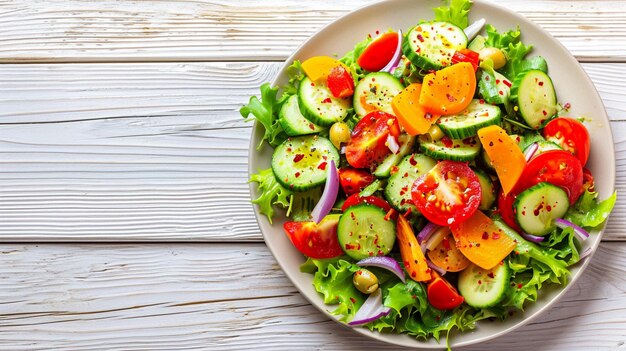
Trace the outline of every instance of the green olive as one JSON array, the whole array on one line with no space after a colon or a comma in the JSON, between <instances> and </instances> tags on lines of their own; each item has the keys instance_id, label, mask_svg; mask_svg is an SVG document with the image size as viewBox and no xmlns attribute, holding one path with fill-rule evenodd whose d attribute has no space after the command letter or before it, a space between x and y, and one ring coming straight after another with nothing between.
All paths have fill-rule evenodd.
<instances>
[{"instance_id":1,"label":"green olive","mask_svg":"<svg viewBox=\"0 0 626 351\"><path fill-rule=\"evenodd\" d=\"M493 69L500 69L506 64L507 60L502 50L492 47L486 47L479 51L479 56L480 60L492 59L493 65Z\"/></svg>"},{"instance_id":2,"label":"green olive","mask_svg":"<svg viewBox=\"0 0 626 351\"><path fill-rule=\"evenodd\" d=\"M373 273L368 270L364 269L360 269L354 273L353 278L353 283L356 288L363 293L368 294L375 292L378 288L378 279Z\"/></svg>"},{"instance_id":3,"label":"green olive","mask_svg":"<svg viewBox=\"0 0 626 351\"><path fill-rule=\"evenodd\" d=\"M429 129L427 133L433 141L437 141L441 139L444 135L440 128L435 124L429 128Z\"/></svg>"},{"instance_id":4,"label":"green olive","mask_svg":"<svg viewBox=\"0 0 626 351\"><path fill-rule=\"evenodd\" d=\"M340 149L342 143L347 143L350 139L350 129L346 123L340 122L335 122L331 127L329 133L330 140L334 146L338 149Z\"/></svg>"}]
</instances>

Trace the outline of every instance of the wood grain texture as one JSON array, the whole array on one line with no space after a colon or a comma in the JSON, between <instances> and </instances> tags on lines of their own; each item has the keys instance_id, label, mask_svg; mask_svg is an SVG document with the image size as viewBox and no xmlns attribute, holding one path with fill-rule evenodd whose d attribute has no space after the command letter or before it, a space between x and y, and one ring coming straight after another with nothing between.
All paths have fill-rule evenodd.
<instances>
[{"instance_id":1,"label":"wood grain texture","mask_svg":"<svg viewBox=\"0 0 626 351\"><path fill-rule=\"evenodd\" d=\"M239 350L249 348L268 350L331 350L396 349L362 337L329 320L306 301L288 281L265 246L261 244L75 245L14 245L4 245L0 253L0 269L3 283L0 287L0 349L17 350L175 350L209 349L214 350ZM457 350L548 350L557 349L600 350L618 349L626 340L626 306L622 303L626 285L626 243L602 243L588 270L559 303L532 323L512 333L476 347L461 348Z\"/></svg>"},{"instance_id":2,"label":"wood grain texture","mask_svg":"<svg viewBox=\"0 0 626 351\"><path fill-rule=\"evenodd\" d=\"M109 62L134 61L283 60L299 45L321 27L348 12L375 0L320 1L310 2L247 0L130 1L124 2L105 0L96 2L67 0L59 1L36 0L25 2L17 0L7 0L0 4L0 62ZM621 0L603 1L579 1L557 0L536 1L518 0L492 1L521 13L553 34L579 59L588 61L607 60L626 61L626 4Z\"/></svg>"},{"instance_id":3,"label":"wood grain texture","mask_svg":"<svg viewBox=\"0 0 626 351\"><path fill-rule=\"evenodd\" d=\"M0 219L0 239L6 241L132 241L143 240L260 241L261 237L249 199L247 167L250 125L244 122L237 110L252 95L257 93L259 85L275 76L280 65L276 63L153 63L149 64L56 64L0 65L0 147ZM626 64L590 64L584 64L602 95L611 118L616 141L619 172L626 172ZM626 239L626 203L621 197L604 238L611 240ZM626 180L618 176L618 190L626 191Z\"/></svg>"}]
</instances>

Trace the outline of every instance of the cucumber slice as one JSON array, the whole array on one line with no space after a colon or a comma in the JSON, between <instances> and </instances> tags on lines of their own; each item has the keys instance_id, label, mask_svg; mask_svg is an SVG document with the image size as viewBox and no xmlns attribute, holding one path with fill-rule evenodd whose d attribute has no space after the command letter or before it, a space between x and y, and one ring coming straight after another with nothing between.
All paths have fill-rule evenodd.
<instances>
[{"instance_id":1,"label":"cucumber slice","mask_svg":"<svg viewBox=\"0 0 626 351\"><path fill-rule=\"evenodd\" d=\"M440 117L437 123L445 135L455 139L462 139L474 136L479 129L494 124L499 124L501 120L501 111L499 107L487 103L483 100L473 99L466 109L459 114L444 116Z\"/></svg>"},{"instance_id":2,"label":"cucumber slice","mask_svg":"<svg viewBox=\"0 0 626 351\"><path fill-rule=\"evenodd\" d=\"M347 116L352 104L350 99L335 98L327 87L325 82L313 82L306 76L300 83L298 91L299 107L301 112L304 117L315 124L325 127L329 126L336 122L341 121Z\"/></svg>"},{"instance_id":3,"label":"cucumber slice","mask_svg":"<svg viewBox=\"0 0 626 351\"><path fill-rule=\"evenodd\" d=\"M479 210L485 211L490 209L493 205L496 199L496 189L494 183L489 175L484 171L478 168L472 167L472 169L478 177L481 188L481 192L482 196L480 205L479 206Z\"/></svg>"},{"instance_id":4,"label":"cucumber slice","mask_svg":"<svg viewBox=\"0 0 626 351\"><path fill-rule=\"evenodd\" d=\"M325 182L327 173L326 168L332 159L337 166L339 163L339 153L328 139L315 135L311 136L304 136L289 138L276 148L272 157L272 170L278 182L290 189L297 191L304 191L322 184Z\"/></svg>"},{"instance_id":5,"label":"cucumber slice","mask_svg":"<svg viewBox=\"0 0 626 351\"><path fill-rule=\"evenodd\" d=\"M481 149L481 145L479 141L476 137L472 137L464 139L450 139L449 137L445 137L437 141L432 141L426 136L419 136L420 150L427 155L438 160L469 161L473 160L479 153Z\"/></svg>"},{"instance_id":6,"label":"cucumber slice","mask_svg":"<svg viewBox=\"0 0 626 351\"><path fill-rule=\"evenodd\" d=\"M386 214L384 210L374 205L362 204L349 207L341 217L338 224L337 231L339 244L347 255L356 260L360 260L367 257L376 256L380 256L388 254L394 246L396 235L395 229L396 225L394 220L390 218L386 219Z\"/></svg>"},{"instance_id":7,"label":"cucumber slice","mask_svg":"<svg viewBox=\"0 0 626 351\"><path fill-rule=\"evenodd\" d=\"M447 22L431 22L419 24L411 29L407 34L402 46L403 54L415 65L425 70L438 70L445 66L450 65L452 56L456 50L467 47L467 37L462 29L455 25Z\"/></svg>"},{"instance_id":8,"label":"cucumber slice","mask_svg":"<svg viewBox=\"0 0 626 351\"><path fill-rule=\"evenodd\" d=\"M546 182L542 182L524 191L517 196L514 205L517 222L524 231L530 234L542 236L550 233L556 228L555 219L563 217L569 208L569 200L567 192L560 187Z\"/></svg>"},{"instance_id":9,"label":"cucumber slice","mask_svg":"<svg viewBox=\"0 0 626 351\"><path fill-rule=\"evenodd\" d=\"M391 171L392 167L396 166L402 159L404 157L412 151L416 138L408 134L403 134L398 137L398 141L400 145L398 153L387 156L383 162L378 165L373 173L376 177L381 178L386 178L390 176Z\"/></svg>"},{"instance_id":10,"label":"cucumber slice","mask_svg":"<svg viewBox=\"0 0 626 351\"><path fill-rule=\"evenodd\" d=\"M505 261L495 267L489 270L484 269L472 264L459 274L458 283L458 288L460 293L464 298L466 303L470 306L477 308L483 308L492 307L499 303L504 297L510 281L511 273L508 265Z\"/></svg>"},{"instance_id":11,"label":"cucumber slice","mask_svg":"<svg viewBox=\"0 0 626 351\"><path fill-rule=\"evenodd\" d=\"M512 84L506 77L496 71L483 70L481 73L480 79L478 83L478 88L480 96L482 96L484 100L492 104L504 104L508 101Z\"/></svg>"},{"instance_id":12,"label":"cucumber slice","mask_svg":"<svg viewBox=\"0 0 626 351\"><path fill-rule=\"evenodd\" d=\"M557 100L556 95L552 81L548 75L540 70L529 70L518 75L515 80L511 89L511 99L515 102L521 116L527 125L535 129L539 129L545 121L551 118L557 111Z\"/></svg>"},{"instance_id":13,"label":"cucumber slice","mask_svg":"<svg viewBox=\"0 0 626 351\"><path fill-rule=\"evenodd\" d=\"M401 92L404 88L399 79L388 73L384 72L376 72L368 74L356 84L353 100L354 109L357 114L362 117L372 111L379 110L390 114L394 114L391 104L393 98Z\"/></svg>"},{"instance_id":14,"label":"cucumber slice","mask_svg":"<svg viewBox=\"0 0 626 351\"><path fill-rule=\"evenodd\" d=\"M477 35L468 45L468 49L472 50L473 51L478 52L484 48L486 48L485 47L486 38L485 37L481 35Z\"/></svg>"},{"instance_id":15,"label":"cucumber slice","mask_svg":"<svg viewBox=\"0 0 626 351\"><path fill-rule=\"evenodd\" d=\"M290 136L297 136L317 133L323 130L323 127L317 125L311 122L302 115L299 108L297 95L293 95L287 99L282 106L279 113L279 121L286 134Z\"/></svg>"},{"instance_id":16,"label":"cucumber slice","mask_svg":"<svg viewBox=\"0 0 626 351\"><path fill-rule=\"evenodd\" d=\"M412 213L419 213L412 200L411 191L413 184L417 178L427 173L436 165L436 161L426 155L418 154L413 154L404 157L397 167L397 171L390 176L389 180L384 192L385 197L394 208L404 213L410 209Z\"/></svg>"}]
</instances>

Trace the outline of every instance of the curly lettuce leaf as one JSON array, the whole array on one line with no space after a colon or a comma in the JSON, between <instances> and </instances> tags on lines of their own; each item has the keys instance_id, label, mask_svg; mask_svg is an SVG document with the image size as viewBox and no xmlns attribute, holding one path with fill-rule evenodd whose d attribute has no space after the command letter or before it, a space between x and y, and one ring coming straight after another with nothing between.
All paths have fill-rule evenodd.
<instances>
[{"instance_id":1,"label":"curly lettuce leaf","mask_svg":"<svg viewBox=\"0 0 626 351\"><path fill-rule=\"evenodd\" d=\"M280 99L277 98L278 88L271 88L270 83L265 83L260 87L261 95L261 99L255 96L250 97L249 103L240 108L240 114L248 121L255 119L264 126L265 133L257 149L262 148L263 141L267 141L272 147L276 147L287 138L278 119L278 113L282 105L288 96L284 94ZM247 118L251 113L255 118Z\"/></svg>"},{"instance_id":2,"label":"curly lettuce leaf","mask_svg":"<svg viewBox=\"0 0 626 351\"><path fill-rule=\"evenodd\" d=\"M537 69L547 73L547 63L543 57L539 56L528 58L525 57L532 51L532 45L526 46L521 41L521 32L518 26L516 29L507 31L501 33L493 26L488 24L485 28L487 35L483 44L488 47L494 47L502 50L505 54L507 58L507 64L500 70L509 80L514 80L518 74L524 71L532 69Z\"/></svg>"},{"instance_id":3,"label":"curly lettuce leaf","mask_svg":"<svg viewBox=\"0 0 626 351\"><path fill-rule=\"evenodd\" d=\"M286 70L287 76L289 77L288 84L282 87L283 91L283 96L281 96L281 99L286 98L286 96L297 94L298 87L300 82L305 76L305 75L302 69L301 63L299 60L295 60Z\"/></svg>"},{"instance_id":4,"label":"curly lettuce leaf","mask_svg":"<svg viewBox=\"0 0 626 351\"><path fill-rule=\"evenodd\" d=\"M493 47L504 50L508 50L509 45L519 43L521 38L521 32L518 26L515 30L511 30L501 33L499 33L495 27L490 24L486 24L485 29L487 35L484 42L485 46Z\"/></svg>"},{"instance_id":5,"label":"curly lettuce leaf","mask_svg":"<svg viewBox=\"0 0 626 351\"><path fill-rule=\"evenodd\" d=\"M262 195L252 201L252 203L258 204L260 213L266 215L271 223L274 212L273 205L280 205L284 208L289 207L291 201L290 200L293 192L283 186L277 181L271 168L268 168L250 176L250 182L254 182L258 183L258 188Z\"/></svg>"},{"instance_id":6,"label":"curly lettuce leaf","mask_svg":"<svg viewBox=\"0 0 626 351\"><path fill-rule=\"evenodd\" d=\"M433 9L435 16L435 21L442 21L451 23L461 28L461 29L465 29L469 24L468 16L470 9L472 5L472 1L468 0L452 0L449 2L449 6L445 6L439 7Z\"/></svg>"},{"instance_id":7,"label":"curly lettuce leaf","mask_svg":"<svg viewBox=\"0 0 626 351\"><path fill-rule=\"evenodd\" d=\"M607 219L615 204L616 200L616 191L608 198L598 203L597 200L598 193L586 190L574 206L569 209L565 217L565 219L570 221L579 226L587 228L594 228L599 226Z\"/></svg>"}]
</instances>

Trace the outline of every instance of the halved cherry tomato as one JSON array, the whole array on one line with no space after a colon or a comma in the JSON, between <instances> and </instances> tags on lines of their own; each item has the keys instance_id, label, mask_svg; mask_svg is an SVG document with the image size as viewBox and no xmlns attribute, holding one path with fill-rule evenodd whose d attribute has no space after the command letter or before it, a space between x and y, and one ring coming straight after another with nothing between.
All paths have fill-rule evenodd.
<instances>
[{"instance_id":1,"label":"halved cherry tomato","mask_svg":"<svg viewBox=\"0 0 626 351\"><path fill-rule=\"evenodd\" d=\"M592 174L588 169L583 167L583 188L593 192L594 191L595 191L594 185L595 187L595 182L594 178Z\"/></svg>"},{"instance_id":2,"label":"halved cherry tomato","mask_svg":"<svg viewBox=\"0 0 626 351\"><path fill-rule=\"evenodd\" d=\"M588 159L590 151L590 139L589 134L585 126L577 120L566 117L558 117L549 122L545 127L543 131L544 137L549 141L555 142L565 150L570 152L579 159L583 167L585 165Z\"/></svg>"},{"instance_id":3,"label":"halved cherry tomato","mask_svg":"<svg viewBox=\"0 0 626 351\"><path fill-rule=\"evenodd\" d=\"M469 49L465 48L457 51L456 50L451 59L451 64L454 64L462 62L467 62L471 63L474 68L474 71L477 71L479 64L480 59L479 58L479 53Z\"/></svg>"},{"instance_id":4,"label":"halved cherry tomato","mask_svg":"<svg viewBox=\"0 0 626 351\"><path fill-rule=\"evenodd\" d=\"M371 72L375 72L380 70L386 66L393 57L398 45L398 33L394 32L387 32L389 33L384 33L375 39L367 46L358 59L357 62L361 68Z\"/></svg>"},{"instance_id":5,"label":"halved cherry tomato","mask_svg":"<svg viewBox=\"0 0 626 351\"><path fill-rule=\"evenodd\" d=\"M470 262L456 246L456 242L452 235L447 235L436 247L428 251L427 254L433 264L449 272L458 272L463 270L469 266Z\"/></svg>"},{"instance_id":6,"label":"halved cherry tomato","mask_svg":"<svg viewBox=\"0 0 626 351\"><path fill-rule=\"evenodd\" d=\"M498 198L498 211L500 215L506 224L519 233L522 231L517 222L513 206L516 198L517 193L510 193L506 195L504 193L501 189Z\"/></svg>"},{"instance_id":7,"label":"halved cherry tomato","mask_svg":"<svg viewBox=\"0 0 626 351\"><path fill-rule=\"evenodd\" d=\"M367 186L373 182L376 178L366 170L350 168L341 168L338 172L341 187L346 195L351 195L357 193L361 191Z\"/></svg>"},{"instance_id":8,"label":"halved cherry tomato","mask_svg":"<svg viewBox=\"0 0 626 351\"><path fill-rule=\"evenodd\" d=\"M436 224L446 226L462 222L473 214L477 209L481 201L482 194L480 184L477 176L466 163L451 161L441 161L426 174L418 178L412 186L412 199L416 206L427 219Z\"/></svg>"},{"instance_id":9,"label":"halved cherry tomato","mask_svg":"<svg viewBox=\"0 0 626 351\"><path fill-rule=\"evenodd\" d=\"M342 66L337 66L332 69L327 79L327 86L331 92L334 97L339 98L344 98L352 96L354 92L354 81L352 77L348 71Z\"/></svg>"},{"instance_id":10,"label":"halved cherry tomato","mask_svg":"<svg viewBox=\"0 0 626 351\"><path fill-rule=\"evenodd\" d=\"M350 140L346 146L346 159L351 166L357 168L366 168L373 167L385 158L391 152L386 144L388 136L390 135L396 138L400 135L400 127L396 117L390 114L380 111L375 111L366 115L357 123L352 132Z\"/></svg>"},{"instance_id":11,"label":"halved cherry tomato","mask_svg":"<svg viewBox=\"0 0 626 351\"><path fill-rule=\"evenodd\" d=\"M448 310L453 309L461 305L464 301L464 299L453 286L442 277L433 272L434 278L428 285L427 290L427 296L430 304L434 307L440 310Z\"/></svg>"},{"instance_id":12,"label":"halved cherry tomato","mask_svg":"<svg viewBox=\"0 0 626 351\"><path fill-rule=\"evenodd\" d=\"M301 253L308 257L319 259L331 258L339 256L344 254L337 237L337 227L340 215L327 215L318 225L314 222L285 222L283 226L286 233L293 244Z\"/></svg>"},{"instance_id":13,"label":"halved cherry tomato","mask_svg":"<svg viewBox=\"0 0 626 351\"><path fill-rule=\"evenodd\" d=\"M358 193L354 193L348 197L342 206L342 210L344 213L346 209L352 206L364 203L373 205L382 208L387 213L391 208L388 202L376 196L369 196L361 197Z\"/></svg>"},{"instance_id":14,"label":"halved cherry tomato","mask_svg":"<svg viewBox=\"0 0 626 351\"><path fill-rule=\"evenodd\" d=\"M568 193L570 204L574 204L583 192L583 169L580 161L575 156L568 152L563 150L549 150L534 157L529 161L516 186L517 193L529 188L541 182L547 182L564 188Z\"/></svg>"}]
</instances>

